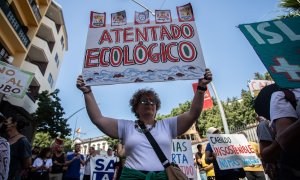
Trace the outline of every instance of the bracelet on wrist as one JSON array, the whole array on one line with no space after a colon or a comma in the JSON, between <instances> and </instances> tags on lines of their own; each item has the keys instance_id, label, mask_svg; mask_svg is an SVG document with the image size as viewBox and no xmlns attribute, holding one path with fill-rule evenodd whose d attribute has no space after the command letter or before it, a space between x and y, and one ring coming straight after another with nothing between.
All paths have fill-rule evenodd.
<instances>
[{"instance_id":1,"label":"bracelet on wrist","mask_svg":"<svg viewBox=\"0 0 300 180\"><path fill-rule=\"evenodd\" d=\"M206 93L204 92L208 89L207 88L206 86L202 87L204 86L197 86L197 92L202 93Z\"/></svg>"},{"instance_id":2,"label":"bracelet on wrist","mask_svg":"<svg viewBox=\"0 0 300 180\"><path fill-rule=\"evenodd\" d=\"M91 89L87 90L89 91L83 92L83 94L87 94L91 92Z\"/></svg>"}]
</instances>

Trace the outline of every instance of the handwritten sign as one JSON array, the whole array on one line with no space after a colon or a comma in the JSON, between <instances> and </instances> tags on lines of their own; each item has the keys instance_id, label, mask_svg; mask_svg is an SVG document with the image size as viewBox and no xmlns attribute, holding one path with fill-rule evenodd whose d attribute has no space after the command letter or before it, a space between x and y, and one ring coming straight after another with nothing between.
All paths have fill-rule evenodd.
<instances>
[{"instance_id":1,"label":"handwritten sign","mask_svg":"<svg viewBox=\"0 0 300 180\"><path fill-rule=\"evenodd\" d=\"M268 85L275 83L273 82L275 81L263 80L251 80L248 82L248 86L252 96L254 97L258 97L257 96L261 89Z\"/></svg>"},{"instance_id":2,"label":"handwritten sign","mask_svg":"<svg viewBox=\"0 0 300 180\"><path fill-rule=\"evenodd\" d=\"M1 61L0 62L0 93L1 93L18 98L23 98L26 93L29 86L34 76L34 74L33 73L18 69L17 67L8 64Z\"/></svg>"},{"instance_id":3,"label":"handwritten sign","mask_svg":"<svg viewBox=\"0 0 300 180\"><path fill-rule=\"evenodd\" d=\"M260 165L261 163L260 159L257 156L251 145L248 142L244 135L240 134L209 134L208 139L213 150L217 157L217 162L221 170L228 169L240 168L242 167L256 165Z\"/></svg>"},{"instance_id":4,"label":"handwritten sign","mask_svg":"<svg viewBox=\"0 0 300 180\"><path fill-rule=\"evenodd\" d=\"M113 180L114 174L114 164L116 161L116 157L97 156L93 157L92 157L90 161L91 169L91 180L104 180L102 179L109 180Z\"/></svg>"},{"instance_id":5,"label":"handwritten sign","mask_svg":"<svg viewBox=\"0 0 300 180\"><path fill-rule=\"evenodd\" d=\"M280 86L286 88L300 88L300 25L300 17L293 17L280 20L276 20L256 23L239 25L240 29L253 47L275 82Z\"/></svg>"},{"instance_id":6,"label":"handwritten sign","mask_svg":"<svg viewBox=\"0 0 300 180\"><path fill-rule=\"evenodd\" d=\"M195 171L193 158L191 142L190 140L177 139L173 139L172 156L172 162L176 163L187 177L189 178L193 178L196 177L196 171Z\"/></svg>"},{"instance_id":7,"label":"handwritten sign","mask_svg":"<svg viewBox=\"0 0 300 180\"><path fill-rule=\"evenodd\" d=\"M98 85L141 82L156 82L163 81L197 79L204 76L205 65L195 23L194 21L188 22L178 22L177 20L170 23L158 24L152 22L149 24L130 24L112 27L108 25L104 28L89 28L87 38L85 55L84 60L84 65L82 75L87 85Z\"/></svg>"}]
</instances>

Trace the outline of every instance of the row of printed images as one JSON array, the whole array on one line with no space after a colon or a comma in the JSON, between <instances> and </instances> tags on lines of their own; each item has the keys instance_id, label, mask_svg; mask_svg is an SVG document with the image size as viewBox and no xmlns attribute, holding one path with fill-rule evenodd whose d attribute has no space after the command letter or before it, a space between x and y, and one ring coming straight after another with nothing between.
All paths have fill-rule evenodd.
<instances>
[{"instance_id":1,"label":"row of printed images","mask_svg":"<svg viewBox=\"0 0 300 180\"><path fill-rule=\"evenodd\" d=\"M179 22L194 21L194 17L192 7L190 3L187 4L182 6L177 6L177 12ZM106 13L100 13L92 11L91 10L90 19L90 28L98 28L105 27L106 25ZM172 21L171 11L169 10L155 10L155 22L159 24L166 23L171 23ZM126 25L127 23L126 11L124 10L125 11L121 11L114 13L111 14L111 26L119 26ZM149 24L150 22L149 11L145 11L143 12L135 12L134 23L135 24Z\"/></svg>"}]
</instances>

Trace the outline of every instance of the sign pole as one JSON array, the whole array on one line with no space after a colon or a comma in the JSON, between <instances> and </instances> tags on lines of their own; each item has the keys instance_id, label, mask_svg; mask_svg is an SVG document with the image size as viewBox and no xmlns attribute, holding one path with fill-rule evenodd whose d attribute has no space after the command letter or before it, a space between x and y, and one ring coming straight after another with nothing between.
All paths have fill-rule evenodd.
<instances>
[{"instance_id":1,"label":"sign pole","mask_svg":"<svg viewBox=\"0 0 300 180\"><path fill-rule=\"evenodd\" d=\"M155 13L151 10L142 4L136 1L137 0L131 0L142 7L147 10L154 16L155 16Z\"/></svg>"},{"instance_id":2,"label":"sign pole","mask_svg":"<svg viewBox=\"0 0 300 180\"><path fill-rule=\"evenodd\" d=\"M230 132L228 128L227 120L225 114L222 104L219 98L216 90L213 84L213 82L210 82L210 84L216 98L216 100L218 104L219 109L222 121L225 133L226 134L230 134Z\"/></svg>"}]
</instances>

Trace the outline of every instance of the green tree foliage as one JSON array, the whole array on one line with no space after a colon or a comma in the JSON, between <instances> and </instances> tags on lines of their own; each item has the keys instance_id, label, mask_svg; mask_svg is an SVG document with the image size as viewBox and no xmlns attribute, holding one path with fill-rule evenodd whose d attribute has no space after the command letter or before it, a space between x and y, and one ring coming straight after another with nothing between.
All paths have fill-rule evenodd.
<instances>
[{"instance_id":1,"label":"green tree foliage","mask_svg":"<svg viewBox=\"0 0 300 180\"><path fill-rule=\"evenodd\" d=\"M285 9L286 9L288 14L284 16L281 16L281 18L286 18L291 17L300 16L300 0L281 0L280 7L284 8Z\"/></svg>"},{"instance_id":2,"label":"green tree foliage","mask_svg":"<svg viewBox=\"0 0 300 180\"><path fill-rule=\"evenodd\" d=\"M50 136L52 139L58 136L62 138L66 137L71 135L71 129L67 123L67 119L64 119L63 116L65 113L63 108L60 103L60 99L58 96L59 91L57 88L54 92L50 93L48 91L44 91L38 95L38 107L35 113L33 113L34 123L34 129L35 127L37 132L48 132Z\"/></svg>"},{"instance_id":3,"label":"green tree foliage","mask_svg":"<svg viewBox=\"0 0 300 180\"><path fill-rule=\"evenodd\" d=\"M37 146L42 148L46 147L50 147L53 143L54 142L54 138L51 138L50 134L47 132L48 133L39 132L35 134L35 137L33 142L33 146ZM64 151L67 152L72 151L72 140L70 138L67 138L63 139L64 143Z\"/></svg>"},{"instance_id":4,"label":"green tree foliage","mask_svg":"<svg viewBox=\"0 0 300 180\"><path fill-rule=\"evenodd\" d=\"M273 81L273 80L269 72L267 72L264 74L262 74L258 72L254 73L254 79L257 80L268 80Z\"/></svg>"},{"instance_id":5,"label":"green tree foliage","mask_svg":"<svg viewBox=\"0 0 300 180\"><path fill-rule=\"evenodd\" d=\"M116 147L114 146L118 144L118 139L114 139L110 137L109 138L108 136L103 139L105 140L108 142L108 146L112 148Z\"/></svg>"},{"instance_id":6,"label":"green tree foliage","mask_svg":"<svg viewBox=\"0 0 300 180\"><path fill-rule=\"evenodd\" d=\"M241 95L241 99L233 98L228 98L225 102L221 102L223 106L229 127L230 129L256 122L255 121L255 112L253 106L254 100L249 91L242 90ZM199 119L196 123L196 129L201 137L206 137L206 129L212 126L217 127L221 129L223 127L220 113L216 102L214 98L213 99L214 104L213 108L207 110L202 112ZM166 115L157 115L157 119L160 120L169 117L176 116L185 112L189 110L192 103L188 101L183 104L180 104L179 107L173 109L170 114Z\"/></svg>"}]
</instances>

